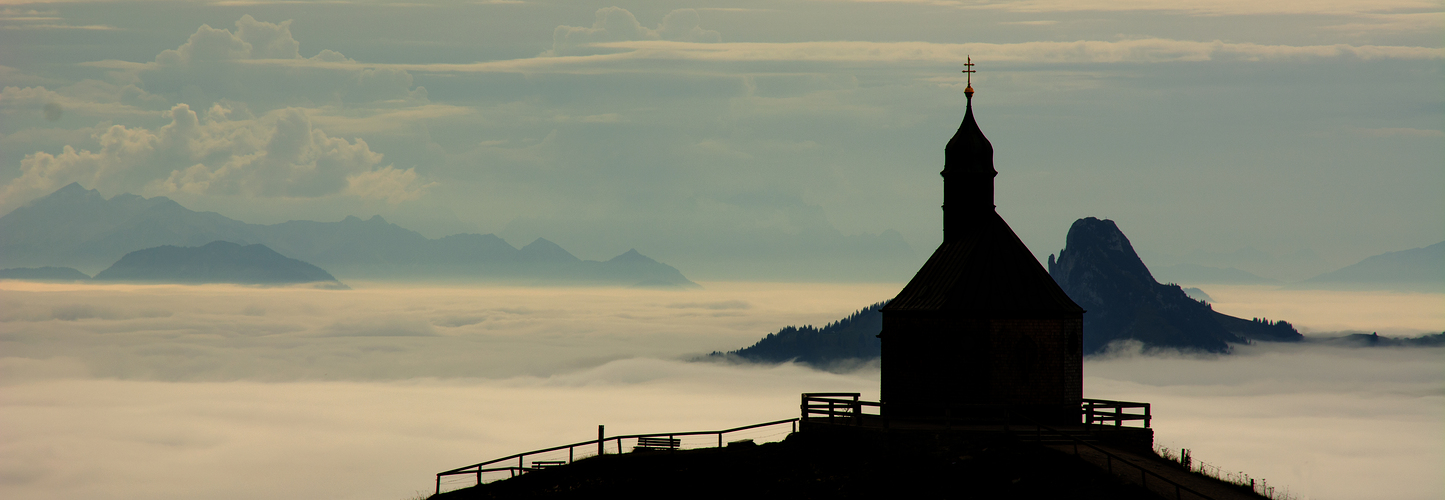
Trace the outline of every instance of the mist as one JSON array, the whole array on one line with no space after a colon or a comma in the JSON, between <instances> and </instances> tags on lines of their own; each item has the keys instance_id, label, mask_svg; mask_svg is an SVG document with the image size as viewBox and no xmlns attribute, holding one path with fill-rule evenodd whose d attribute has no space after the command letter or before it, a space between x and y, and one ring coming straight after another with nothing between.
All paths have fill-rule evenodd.
<instances>
[{"instance_id":1,"label":"mist","mask_svg":"<svg viewBox=\"0 0 1445 500\"><path fill-rule=\"evenodd\" d=\"M799 392L846 391L877 399L877 364L846 373L830 373L790 364L771 366L687 362L697 354L743 347L786 325L824 324L897 293L897 284L704 283L705 289L685 292L629 289L402 286L352 282L352 291L217 286L36 284L0 281L0 441L0 494L12 498L333 498L400 499L431 491L436 472L522 451L591 439L600 423L612 434L718 429L795 416ZM1439 498L1445 491L1436 472L1445 466L1445 366L1441 349L1350 349L1309 343L1242 345L1226 356L1140 354L1124 349L1085 362L1085 397L1152 402L1158 444L1192 449L1195 459L1248 474L1309 498ZM1442 294L1330 294L1238 287L1207 289L1221 312L1291 320L1311 337L1338 331L1425 332L1441 322ZM766 430L756 440L781 439L781 433Z\"/></svg>"}]
</instances>

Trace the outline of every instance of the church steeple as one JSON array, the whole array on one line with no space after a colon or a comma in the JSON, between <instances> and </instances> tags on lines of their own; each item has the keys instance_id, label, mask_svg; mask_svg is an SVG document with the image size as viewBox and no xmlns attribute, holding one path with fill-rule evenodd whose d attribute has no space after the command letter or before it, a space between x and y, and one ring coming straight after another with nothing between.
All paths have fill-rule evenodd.
<instances>
[{"instance_id":1,"label":"church steeple","mask_svg":"<svg viewBox=\"0 0 1445 500\"><path fill-rule=\"evenodd\" d=\"M976 124L971 104L974 91L971 85L972 64L970 56L963 72L968 75L968 85L964 91L968 102L964 119L958 130L945 148L945 167L941 174L944 178L944 241L963 235L973 223L992 213L995 207L993 179L997 174L993 165L993 147Z\"/></svg>"}]
</instances>

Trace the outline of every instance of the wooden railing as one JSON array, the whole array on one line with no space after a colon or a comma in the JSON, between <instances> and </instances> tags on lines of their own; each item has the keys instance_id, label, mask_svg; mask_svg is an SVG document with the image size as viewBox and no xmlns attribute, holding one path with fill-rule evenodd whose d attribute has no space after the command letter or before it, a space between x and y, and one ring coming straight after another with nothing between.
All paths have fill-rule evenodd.
<instances>
[{"instance_id":1,"label":"wooden railing","mask_svg":"<svg viewBox=\"0 0 1445 500\"><path fill-rule=\"evenodd\" d=\"M720 430L604 436L600 425L598 439L563 445L520 453L484 462L437 473L435 494L440 494L444 476L475 475L477 485L484 484L484 475L488 473L505 473L505 477L511 477L528 472L567 464L579 459L610 453L624 454L624 440L638 444L640 439L649 444L668 443L667 449L677 449L683 446L681 438L688 436L698 436L715 435L718 448L725 445L724 435L753 429L790 424L789 433L796 432L798 419L792 418ZM567 450L566 459L537 460L560 450ZM655 451L657 446L641 446Z\"/></svg>"},{"instance_id":2,"label":"wooden railing","mask_svg":"<svg viewBox=\"0 0 1445 500\"><path fill-rule=\"evenodd\" d=\"M860 401L860 393L803 393L801 397L801 419L826 418L829 423L860 424L865 416L881 417L882 402ZM1111 422L1117 427L1124 426L1124 422L1141 421L1145 429L1151 427L1152 421L1151 407L1149 403L1093 399L1083 399L1080 406L1081 418L1086 425L1106 425ZM1019 412L1011 411L1008 404L957 404L938 417L913 419L914 420L961 421L965 420L1006 422L1013 416L1020 416ZM865 407L878 408L878 413L865 413ZM1126 410L1142 409L1143 413L1127 413Z\"/></svg>"},{"instance_id":3,"label":"wooden railing","mask_svg":"<svg viewBox=\"0 0 1445 500\"><path fill-rule=\"evenodd\" d=\"M1098 424L1105 425L1112 421L1115 427L1122 426L1125 421L1143 421L1143 427L1147 428L1151 427L1151 408L1149 403L1118 401L1094 399L1082 399L1081 410L1086 425ZM1143 414L1125 413L1125 409L1138 409L1143 408Z\"/></svg>"},{"instance_id":4,"label":"wooden railing","mask_svg":"<svg viewBox=\"0 0 1445 500\"><path fill-rule=\"evenodd\" d=\"M1183 500L1185 492L1195 498L1210 500L1208 496L1147 469L1131 461L1079 439L1074 435L1039 423L1025 414L1010 412L1007 405L995 404L978 404L958 407L971 413L970 419L952 418L948 417L905 420L934 422L964 420L978 420L976 410L986 411L990 417L1002 418L1005 431L1027 438L1031 434L1035 441L1043 442L1045 434L1066 438L1072 443L1074 455L1079 455L1079 446L1083 446L1103 454L1106 462L1105 467L1110 473L1114 472L1115 462L1139 470L1140 486L1147 488L1151 477L1173 488L1176 500ZM882 408L882 402L861 401L859 393L803 393L800 416L804 420L816 421L826 418L828 423L851 425L861 425L864 416L881 419L885 428L889 419L877 414L864 414L864 407ZM1081 416L1087 429L1090 424L1113 422L1117 428L1127 421L1142 421L1145 428L1151 427L1151 405L1145 403L1092 399L1083 399L1081 405ZM1143 408L1143 414L1125 413L1126 410ZM1010 425L1011 421L1025 426Z\"/></svg>"},{"instance_id":5,"label":"wooden railing","mask_svg":"<svg viewBox=\"0 0 1445 500\"><path fill-rule=\"evenodd\" d=\"M826 418L829 423L842 423L859 424L864 415L863 410L865 406L881 408L881 403L860 400L860 393L803 393L801 397L801 418L806 419L812 417Z\"/></svg>"},{"instance_id":6,"label":"wooden railing","mask_svg":"<svg viewBox=\"0 0 1445 500\"><path fill-rule=\"evenodd\" d=\"M670 444L660 449L676 449L682 447L681 437L716 435L716 447L725 445L724 436L731 433L776 425L791 424L790 432L796 432L799 420L818 421L847 425L864 425L866 420L879 419L886 426L888 420L880 414L884 403L860 400L860 393L803 393L801 399L801 417L762 423L722 430L604 436L600 425L598 439L530 451L441 472L436 474L436 493L440 494L444 476L476 475L475 485L483 484L488 473L501 474L498 478L511 477L531 471L567 464L579 459L602 454L625 452L624 441L631 441L640 448L659 449L656 443L664 442ZM1091 399L1084 399L1081 404L1081 417L1086 425L1113 423L1117 427L1131 421L1142 421L1144 428L1150 427L1152 417L1149 403L1144 403ZM962 405L942 418L924 419L944 423L967 420L999 420L1008 431L1010 421L1033 422L1028 416L1009 411L1008 405L995 404ZM1046 431L1066 437L1078 443L1095 449L1109 456L1111 468L1114 455L1049 427L1032 424L1036 437ZM1125 412L1143 408L1143 414ZM566 449L565 461L559 454ZM1142 474L1153 474L1141 468ZM1197 493L1180 486L1181 490ZM970 418L959 418L966 413Z\"/></svg>"}]
</instances>

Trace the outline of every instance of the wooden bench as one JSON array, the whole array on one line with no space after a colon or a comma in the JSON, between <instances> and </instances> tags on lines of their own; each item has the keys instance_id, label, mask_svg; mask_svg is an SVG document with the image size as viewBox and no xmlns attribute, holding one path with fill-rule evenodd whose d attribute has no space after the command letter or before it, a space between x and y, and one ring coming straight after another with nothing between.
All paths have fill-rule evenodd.
<instances>
[{"instance_id":1,"label":"wooden bench","mask_svg":"<svg viewBox=\"0 0 1445 500\"><path fill-rule=\"evenodd\" d=\"M565 465L568 462L560 460L549 460L545 461L533 461L531 469L534 470L538 470Z\"/></svg>"},{"instance_id":2,"label":"wooden bench","mask_svg":"<svg viewBox=\"0 0 1445 500\"><path fill-rule=\"evenodd\" d=\"M679 448L681 443L681 439L671 438L649 437L639 437L637 444L634 448L634 451L645 450L674 450Z\"/></svg>"}]
</instances>

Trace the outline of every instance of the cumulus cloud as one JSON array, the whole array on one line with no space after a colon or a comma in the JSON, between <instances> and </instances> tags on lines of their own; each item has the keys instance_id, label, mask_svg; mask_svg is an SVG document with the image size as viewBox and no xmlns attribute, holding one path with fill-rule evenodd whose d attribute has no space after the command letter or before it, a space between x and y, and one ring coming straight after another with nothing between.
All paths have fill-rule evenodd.
<instances>
[{"instance_id":1,"label":"cumulus cloud","mask_svg":"<svg viewBox=\"0 0 1445 500\"><path fill-rule=\"evenodd\" d=\"M299 42L294 38L290 30L291 20L275 23L257 21L250 15L245 15L235 23L237 30L234 34L228 30L213 28L204 24L183 44L176 49L163 50L154 60L161 65L177 65L204 64L237 59L301 59ZM340 55L331 51L324 51L323 58L332 59Z\"/></svg>"},{"instance_id":2,"label":"cumulus cloud","mask_svg":"<svg viewBox=\"0 0 1445 500\"><path fill-rule=\"evenodd\" d=\"M427 186L419 182L414 170L381 165L383 154L372 151L365 141L332 137L314 125L302 109L284 108L253 118L232 119L233 109L214 104L203 118L186 104L178 104L169 111L170 123L154 130L115 124L94 137L101 147L93 151L66 146L58 155L42 151L27 155L20 163L21 176L6 184L0 194L0 205L12 206L72 182L111 192L143 192L152 196L178 192L266 197L315 197L344 194L396 203L416 198Z\"/></svg>"},{"instance_id":3,"label":"cumulus cloud","mask_svg":"<svg viewBox=\"0 0 1445 500\"><path fill-rule=\"evenodd\" d=\"M720 42L719 32L702 28L699 15L695 9L678 9L667 14L656 29L645 28L630 11L615 6L599 9L596 13L596 19L591 27L558 26L554 31L553 48L543 55L569 55L580 52L589 45L604 42L639 40L669 40L689 42Z\"/></svg>"},{"instance_id":4,"label":"cumulus cloud","mask_svg":"<svg viewBox=\"0 0 1445 500\"><path fill-rule=\"evenodd\" d=\"M235 31L202 25L179 47L162 51L149 64L114 61L93 62L92 66L110 68L134 74L146 91L201 107L226 98L266 109L298 105L314 106L380 102L413 105L426 104L425 87L414 86L413 77L404 70L393 68L360 68L336 65L356 62L338 52L325 48L310 58L301 57L300 42L291 34L291 20L274 23L259 21L246 14L235 23ZM302 68L286 69L245 64L258 61L301 64Z\"/></svg>"}]
</instances>

